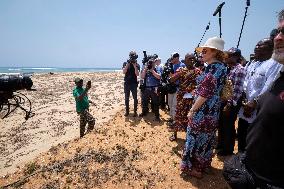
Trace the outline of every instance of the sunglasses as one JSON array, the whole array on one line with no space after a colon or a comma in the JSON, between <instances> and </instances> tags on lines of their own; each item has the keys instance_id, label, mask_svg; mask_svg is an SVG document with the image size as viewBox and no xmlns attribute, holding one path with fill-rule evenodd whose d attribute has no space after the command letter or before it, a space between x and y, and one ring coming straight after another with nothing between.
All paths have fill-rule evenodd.
<instances>
[{"instance_id":1,"label":"sunglasses","mask_svg":"<svg viewBox=\"0 0 284 189\"><path fill-rule=\"evenodd\" d=\"M226 57L230 58L235 57L239 57L238 53L230 53L226 55L228 56Z\"/></svg>"},{"instance_id":2,"label":"sunglasses","mask_svg":"<svg viewBox=\"0 0 284 189\"><path fill-rule=\"evenodd\" d=\"M280 32L283 36L284 34L284 27L280 28L278 28L276 34L278 35Z\"/></svg>"},{"instance_id":3,"label":"sunglasses","mask_svg":"<svg viewBox=\"0 0 284 189\"><path fill-rule=\"evenodd\" d=\"M204 48L203 50L202 48L202 54L206 54L208 50Z\"/></svg>"}]
</instances>

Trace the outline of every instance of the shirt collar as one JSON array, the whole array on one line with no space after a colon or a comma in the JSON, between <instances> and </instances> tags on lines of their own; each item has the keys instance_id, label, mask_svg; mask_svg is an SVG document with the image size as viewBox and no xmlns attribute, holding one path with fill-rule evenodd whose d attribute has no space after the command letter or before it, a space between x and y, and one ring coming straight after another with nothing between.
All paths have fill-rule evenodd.
<instances>
[{"instance_id":1,"label":"shirt collar","mask_svg":"<svg viewBox=\"0 0 284 189\"><path fill-rule=\"evenodd\" d=\"M237 64L231 67L231 71L232 70L240 66L240 63L237 63Z\"/></svg>"}]
</instances>

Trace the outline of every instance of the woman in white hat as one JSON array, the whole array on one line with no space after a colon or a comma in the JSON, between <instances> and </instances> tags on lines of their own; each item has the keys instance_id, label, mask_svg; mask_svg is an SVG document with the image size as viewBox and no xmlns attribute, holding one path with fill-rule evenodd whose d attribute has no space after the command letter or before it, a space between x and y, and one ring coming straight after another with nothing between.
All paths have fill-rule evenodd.
<instances>
[{"instance_id":1,"label":"woman in white hat","mask_svg":"<svg viewBox=\"0 0 284 189\"><path fill-rule=\"evenodd\" d=\"M205 169L210 167L213 155L213 149L215 142L215 135L218 123L220 107L220 93L223 87L227 73L227 69L223 62L226 54L223 52L224 46L224 42L221 38L213 37L214 38L209 38L203 46L196 48L196 52L202 53L202 60L208 64L203 73L196 79L197 85L194 102L188 114L189 124L188 124L186 141L181 164L181 170L190 175L200 178L202 177L202 173Z\"/></svg>"}]
</instances>

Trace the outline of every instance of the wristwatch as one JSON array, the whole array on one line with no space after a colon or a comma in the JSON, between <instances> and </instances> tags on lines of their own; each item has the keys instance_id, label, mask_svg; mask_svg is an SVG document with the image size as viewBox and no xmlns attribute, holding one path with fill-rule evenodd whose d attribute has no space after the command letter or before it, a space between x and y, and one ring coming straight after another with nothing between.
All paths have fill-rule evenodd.
<instances>
[{"instance_id":1,"label":"wristwatch","mask_svg":"<svg viewBox=\"0 0 284 189\"><path fill-rule=\"evenodd\" d=\"M259 99L259 97L255 97L253 100L253 101L257 106Z\"/></svg>"},{"instance_id":2,"label":"wristwatch","mask_svg":"<svg viewBox=\"0 0 284 189\"><path fill-rule=\"evenodd\" d=\"M197 111L197 110L190 109L189 112L194 113L198 112Z\"/></svg>"}]
</instances>

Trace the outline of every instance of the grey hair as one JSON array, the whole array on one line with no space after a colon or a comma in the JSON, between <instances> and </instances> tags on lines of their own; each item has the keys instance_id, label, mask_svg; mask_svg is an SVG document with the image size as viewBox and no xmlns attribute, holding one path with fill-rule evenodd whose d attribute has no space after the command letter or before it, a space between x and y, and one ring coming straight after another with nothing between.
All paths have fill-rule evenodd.
<instances>
[{"instance_id":1,"label":"grey hair","mask_svg":"<svg viewBox=\"0 0 284 189\"><path fill-rule=\"evenodd\" d=\"M282 9L278 14L278 21L280 22L284 20L284 9Z\"/></svg>"}]
</instances>

